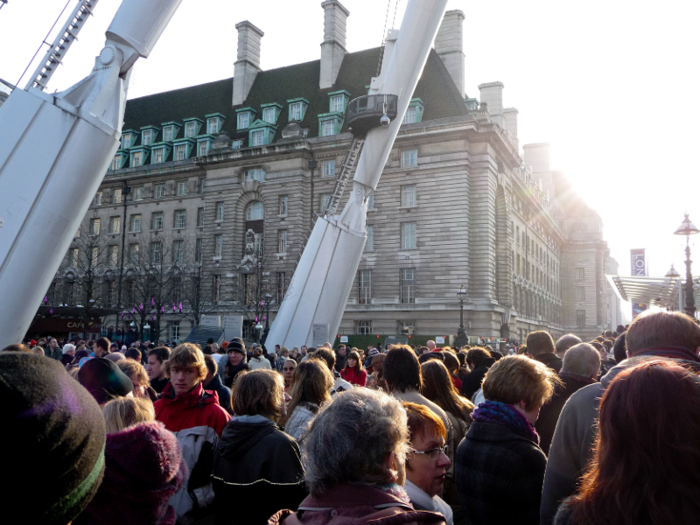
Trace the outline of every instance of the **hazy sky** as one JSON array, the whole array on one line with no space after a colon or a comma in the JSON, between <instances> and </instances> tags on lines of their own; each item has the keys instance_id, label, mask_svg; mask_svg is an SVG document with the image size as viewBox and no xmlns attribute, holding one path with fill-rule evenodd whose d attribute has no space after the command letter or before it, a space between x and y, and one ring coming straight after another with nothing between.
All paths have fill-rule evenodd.
<instances>
[{"instance_id":1,"label":"hazy sky","mask_svg":"<svg viewBox=\"0 0 700 525\"><path fill-rule=\"evenodd\" d=\"M553 168L566 172L588 204L601 215L612 254L620 264L620 275L629 275L629 249L645 247L651 275L664 275L672 263L684 274L684 239L672 236L686 212L700 226L700 180L692 152L697 151L700 116L698 66L700 3L674 0L663 2L593 0L583 3L541 0L493 0L473 3L462 0L450 0L447 8L465 12L466 95L478 97L478 84L497 80L504 82L504 105L519 109L519 136L521 143L550 142ZM263 0L243 2L232 0L185 0L148 60L140 60L132 77L129 98L231 77L236 53L236 23L247 19L263 31L261 66L267 69L318 59L323 35L323 13L320 0ZM66 0L11 0L0 12L0 78L15 83L60 12ZM120 0L101 0L50 85L50 91L65 89L88 73L104 41L103 34ZM381 43L387 3L364 0L342 0L351 13L348 22L348 52L374 47ZM396 26L407 0L400 0ZM36 63L20 84L24 86ZM66 15L78 2L71 0ZM700 274L700 252L695 266Z\"/></svg>"}]
</instances>

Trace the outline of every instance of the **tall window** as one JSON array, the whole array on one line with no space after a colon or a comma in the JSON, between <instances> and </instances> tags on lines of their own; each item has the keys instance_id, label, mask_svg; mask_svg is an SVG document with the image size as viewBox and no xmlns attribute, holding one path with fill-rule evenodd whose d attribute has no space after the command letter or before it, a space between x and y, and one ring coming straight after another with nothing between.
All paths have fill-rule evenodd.
<instances>
[{"instance_id":1,"label":"tall window","mask_svg":"<svg viewBox=\"0 0 700 525\"><path fill-rule=\"evenodd\" d=\"M180 239L173 241L173 263L184 263L184 241Z\"/></svg>"},{"instance_id":2,"label":"tall window","mask_svg":"<svg viewBox=\"0 0 700 525\"><path fill-rule=\"evenodd\" d=\"M335 177L335 160L326 160L322 162L322 177Z\"/></svg>"},{"instance_id":3,"label":"tall window","mask_svg":"<svg viewBox=\"0 0 700 525\"><path fill-rule=\"evenodd\" d=\"M289 109L289 116L290 120L295 120L300 121L302 118L302 106L301 102L298 102L290 104Z\"/></svg>"},{"instance_id":4,"label":"tall window","mask_svg":"<svg viewBox=\"0 0 700 525\"><path fill-rule=\"evenodd\" d=\"M259 168L251 169L246 171L246 180L256 180L260 182L264 182L265 178L264 179L265 174L264 170Z\"/></svg>"},{"instance_id":5,"label":"tall window","mask_svg":"<svg viewBox=\"0 0 700 525\"><path fill-rule=\"evenodd\" d=\"M576 278L579 279L584 279L585 277L585 268L576 268Z\"/></svg>"},{"instance_id":6,"label":"tall window","mask_svg":"<svg viewBox=\"0 0 700 525\"><path fill-rule=\"evenodd\" d=\"M74 268L77 268L79 263L79 249L77 248L73 248L72 250L71 248L70 261L70 266Z\"/></svg>"},{"instance_id":7,"label":"tall window","mask_svg":"<svg viewBox=\"0 0 700 525\"><path fill-rule=\"evenodd\" d=\"M176 210L174 214L174 228L181 229L186 227L186 210Z\"/></svg>"},{"instance_id":8,"label":"tall window","mask_svg":"<svg viewBox=\"0 0 700 525\"><path fill-rule=\"evenodd\" d=\"M333 120L325 120L321 122L320 136L330 136L336 134L336 122L333 118Z\"/></svg>"},{"instance_id":9,"label":"tall window","mask_svg":"<svg viewBox=\"0 0 700 525\"><path fill-rule=\"evenodd\" d=\"M287 247L288 231L285 229L281 230L278 230L278 253L287 253Z\"/></svg>"},{"instance_id":10,"label":"tall window","mask_svg":"<svg viewBox=\"0 0 700 525\"><path fill-rule=\"evenodd\" d=\"M108 247L108 264L113 267L117 265L118 259L118 247L113 245ZM93 248L94 251L98 248ZM95 261L97 257L95 254Z\"/></svg>"},{"instance_id":11,"label":"tall window","mask_svg":"<svg viewBox=\"0 0 700 525\"><path fill-rule=\"evenodd\" d=\"M163 133L163 140L164 142L168 142L172 141L173 137L173 128L172 126L168 126L164 128Z\"/></svg>"},{"instance_id":12,"label":"tall window","mask_svg":"<svg viewBox=\"0 0 700 525\"><path fill-rule=\"evenodd\" d=\"M132 138L131 134L127 134L122 137L122 147L123 149L127 149L131 147L132 139Z\"/></svg>"},{"instance_id":13,"label":"tall window","mask_svg":"<svg viewBox=\"0 0 700 525\"><path fill-rule=\"evenodd\" d=\"M111 164L111 168L112 170L116 170L121 169L122 159L121 155L115 155L113 159Z\"/></svg>"},{"instance_id":14,"label":"tall window","mask_svg":"<svg viewBox=\"0 0 700 525\"><path fill-rule=\"evenodd\" d=\"M118 188L113 190L113 196L112 200L113 204L120 204L122 201L122 188Z\"/></svg>"},{"instance_id":15,"label":"tall window","mask_svg":"<svg viewBox=\"0 0 700 525\"><path fill-rule=\"evenodd\" d=\"M117 216L112 216L114 217L110 217L110 219L109 232L112 234L116 234L120 233L121 229L121 217Z\"/></svg>"},{"instance_id":16,"label":"tall window","mask_svg":"<svg viewBox=\"0 0 700 525\"><path fill-rule=\"evenodd\" d=\"M137 201L143 200L143 188L144 187L140 186L134 189L134 200Z\"/></svg>"},{"instance_id":17,"label":"tall window","mask_svg":"<svg viewBox=\"0 0 700 525\"><path fill-rule=\"evenodd\" d=\"M100 206L102 203L102 199L103 193L102 191L98 191L95 195L95 196L93 200L93 205L96 206Z\"/></svg>"},{"instance_id":18,"label":"tall window","mask_svg":"<svg viewBox=\"0 0 700 525\"><path fill-rule=\"evenodd\" d=\"M419 122L418 121L418 107L414 106L410 106L407 110L406 114L403 121L404 124L413 123Z\"/></svg>"},{"instance_id":19,"label":"tall window","mask_svg":"<svg viewBox=\"0 0 700 525\"><path fill-rule=\"evenodd\" d=\"M142 152L139 151L137 152L132 153L132 158L131 167L138 167L142 166Z\"/></svg>"},{"instance_id":20,"label":"tall window","mask_svg":"<svg viewBox=\"0 0 700 525\"><path fill-rule=\"evenodd\" d=\"M187 195L187 181L181 181L177 182L177 196L183 196Z\"/></svg>"},{"instance_id":21,"label":"tall window","mask_svg":"<svg viewBox=\"0 0 700 525\"><path fill-rule=\"evenodd\" d=\"M319 197L321 197L320 206L320 210L318 210L322 213L325 212L326 208L327 208L332 196L331 194L323 194Z\"/></svg>"},{"instance_id":22,"label":"tall window","mask_svg":"<svg viewBox=\"0 0 700 525\"><path fill-rule=\"evenodd\" d=\"M178 321L174 321L170 326L170 341L174 341L179 342L180 338L180 322Z\"/></svg>"},{"instance_id":23,"label":"tall window","mask_svg":"<svg viewBox=\"0 0 700 525\"><path fill-rule=\"evenodd\" d=\"M402 167L413 167L417 166L417 159L418 149L412 149L410 150L402 150Z\"/></svg>"},{"instance_id":24,"label":"tall window","mask_svg":"<svg viewBox=\"0 0 700 525\"><path fill-rule=\"evenodd\" d=\"M165 184L161 183L154 185L154 197L157 198L163 198L165 195Z\"/></svg>"},{"instance_id":25,"label":"tall window","mask_svg":"<svg viewBox=\"0 0 700 525\"><path fill-rule=\"evenodd\" d=\"M283 196L279 196L279 215L287 215L288 213L288 196L286 195L281 195Z\"/></svg>"},{"instance_id":26,"label":"tall window","mask_svg":"<svg viewBox=\"0 0 700 525\"><path fill-rule=\"evenodd\" d=\"M152 130L144 130L142 133L142 145L150 145L152 142Z\"/></svg>"},{"instance_id":27,"label":"tall window","mask_svg":"<svg viewBox=\"0 0 700 525\"><path fill-rule=\"evenodd\" d=\"M163 212L156 212L152 213L152 230L158 231L163 230Z\"/></svg>"},{"instance_id":28,"label":"tall window","mask_svg":"<svg viewBox=\"0 0 700 525\"><path fill-rule=\"evenodd\" d=\"M367 251L374 251L374 226L372 225L368 225L367 228L367 239L365 247L366 252Z\"/></svg>"},{"instance_id":29,"label":"tall window","mask_svg":"<svg viewBox=\"0 0 700 525\"><path fill-rule=\"evenodd\" d=\"M416 223L401 223L401 249L415 249L417 245L416 239L417 227Z\"/></svg>"},{"instance_id":30,"label":"tall window","mask_svg":"<svg viewBox=\"0 0 700 525\"><path fill-rule=\"evenodd\" d=\"M129 245L129 261L133 264L138 264L139 262L139 244L137 243L133 243Z\"/></svg>"},{"instance_id":31,"label":"tall window","mask_svg":"<svg viewBox=\"0 0 700 525\"><path fill-rule=\"evenodd\" d=\"M374 199L374 193L372 193L368 196L367 201L367 210L369 211L373 211L375 210Z\"/></svg>"},{"instance_id":32,"label":"tall window","mask_svg":"<svg viewBox=\"0 0 700 525\"><path fill-rule=\"evenodd\" d=\"M416 284L415 269L400 269L400 303L415 303L415 292Z\"/></svg>"},{"instance_id":33,"label":"tall window","mask_svg":"<svg viewBox=\"0 0 700 525\"><path fill-rule=\"evenodd\" d=\"M242 112L238 114L238 118L237 127L239 129L244 129L249 127L250 117L250 113L248 112Z\"/></svg>"},{"instance_id":34,"label":"tall window","mask_svg":"<svg viewBox=\"0 0 700 525\"><path fill-rule=\"evenodd\" d=\"M201 141L198 145L198 156L204 156L208 155L209 149L209 141L205 140L206 141Z\"/></svg>"},{"instance_id":35,"label":"tall window","mask_svg":"<svg viewBox=\"0 0 700 525\"><path fill-rule=\"evenodd\" d=\"M214 277L213 275L213 291L212 298L214 303L218 303L220 300L221 278L219 275L215 275Z\"/></svg>"},{"instance_id":36,"label":"tall window","mask_svg":"<svg viewBox=\"0 0 700 525\"><path fill-rule=\"evenodd\" d=\"M586 314L585 310L578 310L576 311L577 323L577 327L580 328L585 328L586 322Z\"/></svg>"},{"instance_id":37,"label":"tall window","mask_svg":"<svg viewBox=\"0 0 700 525\"><path fill-rule=\"evenodd\" d=\"M263 108L262 119L263 121L274 124L276 120L276 109L273 107Z\"/></svg>"},{"instance_id":38,"label":"tall window","mask_svg":"<svg viewBox=\"0 0 700 525\"><path fill-rule=\"evenodd\" d=\"M201 207L197 209L197 227L203 227L204 225L204 209L205 208Z\"/></svg>"},{"instance_id":39,"label":"tall window","mask_svg":"<svg viewBox=\"0 0 700 525\"><path fill-rule=\"evenodd\" d=\"M359 295L358 300L359 304L371 304L372 294L372 270L360 270L358 273L358 289Z\"/></svg>"},{"instance_id":40,"label":"tall window","mask_svg":"<svg viewBox=\"0 0 700 525\"><path fill-rule=\"evenodd\" d=\"M202 261L203 247L203 239L199 238L197 238L195 244L195 262L197 263L201 263Z\"/></svg>"},{"instance_id":41,"label":"tall window","mask_svg":"<svg viewBox=\"0 0 700 525\"><path fill-rule=\"evenodd\" d=\"M162 264L162 250L163 246L161 242L155 242L151 244L151 264Z\"/></svg>"},{"instance_id":42,"label":"tall window","mask_svg":"<svg viewBox=\"0 0 700 525\"><path fill-rule=\"evenodd\" d=\"M133 233L137 233L141 232L141 215L139 214L132 214L130 217L130 232Z\"/></svg>"},{"instance_id":43,"label":"tall window","mask_svg":"<svg viewBox=\"0 0 700 525\"><path fill-rule=\"evenodd\" d=\"M278 306L283 301L286 290L286 279L285 272L277 272L277 300Z\"/></svg>"},{"instance_id":44,"label":"tall window","mask_svg":"<svg viewBox=\"0 0 700 525\"><path fill-rule=\"evenodd\" d=\"M249 221L264 220L264 209L263 205L260 201L256 201L249 204L246 211L246 220Z\"/></svg>"},{"instance_id":45,"label":"tall window","mask_svg":"<svg viewBox=\"0 0 700 525\"><path fill-rule=\"evenodd\" d=\"M205 178L201 178L199 181L199 193L201 194L205 192L206 184L206 180Z\"/></svg>"},{"instance_id":46,"label":"tall window","mask_svg":"<svg viewBox=\"0 0 700 525\"><path fill-rule=\"evenodd\" d=\"M214 257L221 258L223 253L223 235L221 234L217 234L214 238L215 242L214 253Z\"/></svg>"},{"instance_id":47,"label":"tall window","mask_svg":"<svg viewBox=\"0 0 700 525\"><path fill-rule=\"evenodd\" d=\"M583 287L576 287L575 292L576 290L576 301L585 301L585 288Z\"/></svg>"},{"instance_id":48,"label":"tall window","mask_svg":"<svg viewBox=\"0 0 700 525\"><path fill-rule=\"evenodd\" d=\"M97 218L95 219L91 219L90 224L90 231L91 235L99 235L100 233L100 220L101 219Z\"/></svg>"},{"instance_id":49,"label":"tall window","mask_svg":"<svg viewBox=\"0 0 700 525\"><path fill-rule=\"evenodd\" d=\"M214 117L215 118L209 118L207 122L207 129L208 134L214 134L218 133L219 129L218 128L218 118Z\"/></svg>"},{"instance_id":50,"label":"tall window","mask_svg":"<svg viewBox=\"0 0 700 525\"><path fill-rule=\"evenodd\" d=\"M401 207L416 207L416 185L405 185L401 187Z\"/></svg>"},{"instance_id":51,"label":"tall window","mask_svg":"<svg viewBox=\"0 0 700 525\"><path fill-rule=\"evenodd\" d=\"M335 95L330 97L330 112L342 112L345 110L344 103L346 98L342 95Z\"/></svg>"},{"instance_id":52,"label":"tall window","mask_svg":"<svg viewBox=\"0 0 700 525\"><path fill-rule=\"evenodd\" d=\"M225 208L224 201L220 201L216 203L216 221L223 221L224 219L224 214Z\"/></svg>"},{"instance_id":53,"label":"tall window","mask_svg":"<svg viewBox=\"0 0 700 525\"><path fill-rule=\"evenodd\" d=\"M192 121L186 123L185 134L186 137L192 137L195 135L196 123L197 122Z\"/></svg>"}]
</instances>

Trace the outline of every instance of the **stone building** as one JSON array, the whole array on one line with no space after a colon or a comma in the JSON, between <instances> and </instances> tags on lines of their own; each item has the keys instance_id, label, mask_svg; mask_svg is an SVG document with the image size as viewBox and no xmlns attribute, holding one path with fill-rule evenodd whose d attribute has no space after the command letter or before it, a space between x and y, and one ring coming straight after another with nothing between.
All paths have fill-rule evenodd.
<instances>
[{"instance_id":1,"label":"stone building","mask_svg":"<svg viewBox=\"0 0 700 525\"><path fill-rule=\"evenodd\" d=\"M239 48L232 78L128 101L122 144L84 221L83 232L106 231L107 256L99 260L102 271L114 283L123 269L121 292L102 300L120 306L127 315L114 324L125 323L144 305L134 294L137 264L181 265L176 283L190 282L194 274L199 287L195 296L170 288L167 300L157 301L164 321L162 339L183 337L197 317L188 314L196 300L198 314L242 314L244 336L250 336L269 306L271 318L284 295L317 214L324 210L352 138L343 119L347 101L366 93L382 55L378 48L348 54L344 48L348 12L337 0L326 0L324 36L320 60L267 71L260 70L260 44L264 33L248 21L237 24ZM575 208L563 175L550 172L547 145L518 145L518 110L503 106L503 83L482 83L478 99L464 93L463 12L447 12L370 208L367 245L341 324L340 334L411 334L431 336L455 334L459 323L458 289L466 288L465 323L469 336L524 339L529 330L546 329L557 335L570 331L597 333L610 325L605 313L604 266L607 254L599 217L579 200ZM70 251L58 276L52 301L66 303L63 285L76 277Z\"/></svg>"}]
</instances>

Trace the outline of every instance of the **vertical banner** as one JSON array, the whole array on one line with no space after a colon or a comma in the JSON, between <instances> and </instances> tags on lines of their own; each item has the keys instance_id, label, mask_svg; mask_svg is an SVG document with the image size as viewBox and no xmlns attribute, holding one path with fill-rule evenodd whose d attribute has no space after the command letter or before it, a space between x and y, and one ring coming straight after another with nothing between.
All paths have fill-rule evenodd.
<instances>
[{"instance_id":1,"label":"vertical banner","mask_svg":"<svg viewBox=\"0 0 700 525\"><path fill-rule=\"evenodd\" d=\"M645 249L631 249L631 276L648 276L645 255ZM648 308L648 305L643 303L632 303L632 319L634 319L640 314Z\"/></svg>"}]
</instances>

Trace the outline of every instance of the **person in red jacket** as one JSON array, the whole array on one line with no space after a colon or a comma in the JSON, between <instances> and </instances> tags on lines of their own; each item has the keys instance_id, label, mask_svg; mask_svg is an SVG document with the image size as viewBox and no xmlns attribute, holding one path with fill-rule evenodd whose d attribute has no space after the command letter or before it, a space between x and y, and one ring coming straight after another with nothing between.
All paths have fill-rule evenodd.
<instances>
[{"instance_id":1,"label":"person in red jacket","mask_svg":"<svg viewBox=\"0 0 700 525\"><path fill-rule=\"evenodd\" d=\"M363 368L358 353L353 351L348 354L345 367L341 371L341 377L353 385L366 386L367 382L367 372Z\"/></svg>"},{"instance_id":2,"label":"person in red jacket","mask_svg":"<svg viewBox=\"0 0 700 525\"><path fill-rule=\"evenodd\" d=\"M170 498L170 503L176 510L178 523L188 523L196 521L207 514L206 508L212 504L214 496L210 478L213 466L214 451L219 438L230 418L229 414L219 405L217 392L203 389L202 380L207 376L207 369L202 351L191 343L185 343L175 348L165 365L166 372L170 379L161 396L154 404L156 419L164 424L166 429L174 433L182 449L182 456L190 473L189 478L180 491Z\"/></svg>"}]
</instances>

